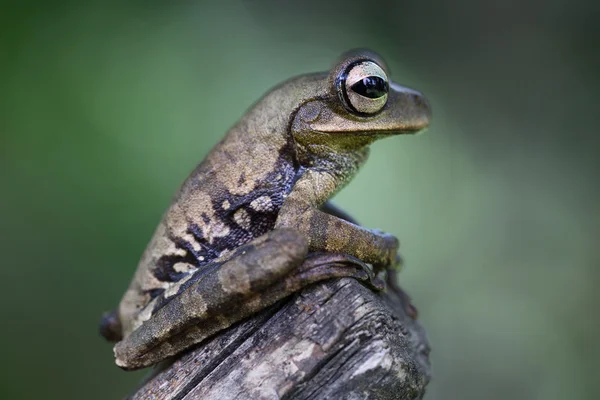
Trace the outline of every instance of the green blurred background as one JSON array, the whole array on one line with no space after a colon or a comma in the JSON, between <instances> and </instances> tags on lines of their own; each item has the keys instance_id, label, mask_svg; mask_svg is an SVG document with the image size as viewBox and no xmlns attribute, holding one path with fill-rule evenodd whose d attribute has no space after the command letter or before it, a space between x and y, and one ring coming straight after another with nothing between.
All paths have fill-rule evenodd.
<instances>
[{"instance_id":1,"label":"green blurred background","mask_svg":"<svg viewBox=\"0 0 600 400\"><path fill-rule=\"evenodd\" d=\"M375 144L368 164L354 182L337 197L338 203L354 213L363 224L392 232L400 238L407 268L401 275L402 284L414 298L431 341L434 376L425 399L600 399L598 291L600 258L599 170L600 8L596 1L400 1L396 2L310 1L272 1L236 2L112 2L26 1L3 5L0 14L0 253L1 317L0 398L115 399L131 391L144 373L125 373L113 364L111 347L97 335L98 316L118 303L145 245L179 183L255 99L276 83L297 74L328 69L343 50L366 46L380 52L389 63L393 80L425 91L434 107L434 123L425 135L397 137Z\"/></svg>"}]
</instances>

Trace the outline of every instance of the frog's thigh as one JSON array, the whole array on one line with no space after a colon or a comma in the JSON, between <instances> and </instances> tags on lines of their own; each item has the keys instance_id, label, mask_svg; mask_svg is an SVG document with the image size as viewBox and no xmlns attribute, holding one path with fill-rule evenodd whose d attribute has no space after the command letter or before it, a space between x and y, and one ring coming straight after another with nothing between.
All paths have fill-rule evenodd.
<instances>
[{"instance_id":1,"label":"frog's thigh","mask_svg":"<svg viewBox=\"0 0 600 400\"><path fill-rule=\"evenodd\" d=\"M257 293L281 280L305 260L308 249L308 244L305 238L295 230L282 228L270 232L239 248L233 257L211 272L204 274L201 278L171 300L138 328L114 347L117 365L126 369L135 369L151 365L177 353L246 317L245 313L239 311L240 305L250 298L255 299Z\"/></svg>"}]
</instances>

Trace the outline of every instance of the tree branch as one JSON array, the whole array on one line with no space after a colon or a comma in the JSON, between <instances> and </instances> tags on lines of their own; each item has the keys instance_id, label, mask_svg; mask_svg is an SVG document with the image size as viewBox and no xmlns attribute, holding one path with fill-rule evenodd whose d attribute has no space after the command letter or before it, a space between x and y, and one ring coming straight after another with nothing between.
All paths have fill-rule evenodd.
<instances>
[{"instance_id":1,"label":"tree branch","mask_svg":"<svg viewBox=\"0 0 600 400\"><path fill-rule=\"evenodd\" d=\"M157 366L152 374L130 399L190 400L262 399L421 399L430 377L429 348L424 329L405 313L405 299L394 292L376 293L350 278L343 278L312 285L291 297L213 337L175 360Z\"/></svg>"}]
</instances>

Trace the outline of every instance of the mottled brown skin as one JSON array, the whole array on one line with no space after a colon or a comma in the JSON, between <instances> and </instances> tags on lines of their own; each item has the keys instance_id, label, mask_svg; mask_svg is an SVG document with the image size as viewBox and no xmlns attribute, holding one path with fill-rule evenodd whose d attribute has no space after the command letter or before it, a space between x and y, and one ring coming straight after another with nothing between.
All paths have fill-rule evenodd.
<instances>
[{"instance_id":1,"label":"mottled brown skin","mask_svg":"<svg viewBox=\"0 0 600 400\"><path fill-rule=\"evenodd\" d=\"M103 329L105 336L119 340L115 347L116 364L128 370L151 365L177 353L313 282L337 276L350 276L374 283L363 263L373 264L376 272L396 265L398 242L393 236L358 226L344 212L333 207L328 200L354 176L367 157L369 144L380 138L398 134L419 132L429 124L430 109L426 99L419 92L388 82L387 99L358 98L369 107L381 103L381 109L368 115L353 109L342 87L348 71L368 71L373 62L385 70L385 66L378 56L364 50L346 54L329 73L317 73L294 78L276 87L257 102L185 181L160 223L140 261L135 275L116 312L109 317ZM316 259L308 254L323 251Z\"/></svg>"}]
</instances>

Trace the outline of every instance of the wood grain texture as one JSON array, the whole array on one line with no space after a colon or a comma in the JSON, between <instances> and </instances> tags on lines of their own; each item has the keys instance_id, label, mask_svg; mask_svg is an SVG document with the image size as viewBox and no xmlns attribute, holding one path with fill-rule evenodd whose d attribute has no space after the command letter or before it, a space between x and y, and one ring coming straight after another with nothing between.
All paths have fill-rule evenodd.
<instances>
[{"instance_id":1,"label":"wood grain texture","mask_svg":"<svg viewBox=\"0 0 600 400\"><path fill-rule=\"evenodd\" d=\"M190 400L263 399L421 399L430 378L429 347L424 329L404 312L403 298L394 292L375 293L349 277L316 284L215 336L173 361L159 365L130 399Z\"/></svg>"}]
</instances>

